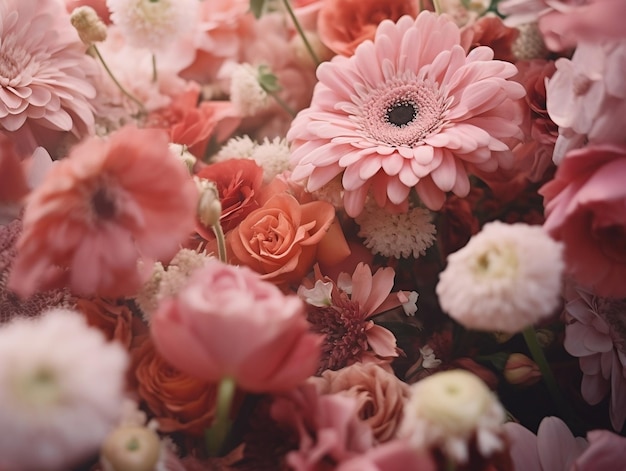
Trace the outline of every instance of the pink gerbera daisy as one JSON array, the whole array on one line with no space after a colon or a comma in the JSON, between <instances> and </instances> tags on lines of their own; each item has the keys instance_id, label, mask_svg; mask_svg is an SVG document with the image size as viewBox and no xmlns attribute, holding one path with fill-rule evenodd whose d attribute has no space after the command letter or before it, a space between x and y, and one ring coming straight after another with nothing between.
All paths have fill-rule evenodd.
<instances>
[{"instance_id":1,"label":"pink gerbera daisy","mask_svg":"<svg viewBox=\"0 0 626 471\"><path fill-rule=\"evenodd\" d=\"M474 166L482 171L492 171L511 162L510 139L521 137L522 109L517 101L526 94L521 84L507 80L518 72L512 63L493 60L493 50L484 46L475 48L468 55L460 43L460 30L449 18L424 11L415 20L405 15L396 23L386 20L380 23L374 41L364 41L350 58L338 56L318 68L318 80L310 106L296 117L287 136L293 144L291 162L294 167L292 179L308 179L307 190L315 191L342 173L345 209L353 218L362 211L367 195L371 191L379 206L389 206L406 211L409 193L413 187L429 209L438 210L443 204L446 192L451 191L460 196L467 196L470 187L468 173Z\"/></svg>"},{"instance_id":2,"label":"pink gerbera daisy","mask_svg":"<svg viewBox=\"0 0 626 471\"><path fill-rule=\"evenodd\" d=\"M24 297L38 290L68 286L76 295L97 295L114 297L134 294L143 280L140 271L141 266L147 277L152 270L152 262L173 256L194 227L197 198L196 188L184 165L169 151L167 134L159 130L141 130L128 125L106 139L89 138L73 148L69 156L52 167L42 184L29 195L23 219L23 231L17 245L18 253L13 265L9 287Z\"/></svg>"},{"instance_id":3,"label":"pink gerbera daisy","mask_svg":"<svg viewBox=\"0 0 626 471\"><path fill-rule=\"evenodd\" d=\"M50 144L53 134L59 136L68 131L80 136L93 131L94 123L93 109L89 102L96 97L96 91L90 80L97 72L96 62L85 52L85 48L71 22L62 1L22 0L3 0L0 4L0 128L15 133L13 137L22 153L32 152L38 145Z\"/></svg>"}]
</instances>

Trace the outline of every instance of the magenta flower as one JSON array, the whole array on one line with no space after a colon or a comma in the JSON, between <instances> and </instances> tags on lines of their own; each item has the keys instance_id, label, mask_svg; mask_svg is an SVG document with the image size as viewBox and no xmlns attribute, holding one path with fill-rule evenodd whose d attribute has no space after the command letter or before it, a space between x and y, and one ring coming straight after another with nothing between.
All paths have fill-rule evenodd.
<instances>
[{"instance_id":1,"label":"magenta flower","mask_svg":"<svg viewBox=\"0 0 626 471\"><path fill-rule=\"evenodd\" d=\"M362 211L369 192L379 205L407 209L409 193L413 187L429 209L437 210L442 206L448 191L464 198L470 190L468 175L473 168L491 172L513 162L509 144L521 136L522 109L516 100L526 95L523 86L508 79L518 72L512 63L493 60L493 51L487 47L477 47L468 54L460 44L460 30L449 18L424 11L415 20L407 16L394 23L388 20L381 22L374 40L362 43L351 57L336 57L318 67L318 80L310 106L296 117L287 136L293 144L293 180L307 179L307 189L314 192L341 174L344 190L344 205L348 214L355 217Z\"/></svg>"}]
</instances>

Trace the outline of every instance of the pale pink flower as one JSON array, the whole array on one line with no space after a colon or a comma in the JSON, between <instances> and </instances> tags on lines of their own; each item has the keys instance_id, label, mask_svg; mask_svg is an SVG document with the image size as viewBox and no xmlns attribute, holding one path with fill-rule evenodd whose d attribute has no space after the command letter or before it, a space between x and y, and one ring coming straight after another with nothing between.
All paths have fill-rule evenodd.
<instances>
[{"instance_id":1,"label":"pale pink flower","mask_svg":"<svg viewBox=\"0 0 626 471\"><path fill-rule=\"evenodd\" d=\"M564 244L565 271L580 284L591 288L597 295L606 296L626 297L626 248L623 243L626 224L624 217L624 206L626 202L626 188L623 181L626 176L626 145L605 145L589 145L589 146L569 152L558 168L555 177L538 191L544 198L546 219L543 227L550 235Z\"/></svg>"},{"instance_id":2,"label":"pale pink flower","mask_svg":"<svg viewBox=\"0 0 626 471\"><path fill-rule=\"evenodd\" d=\"M141 130L127 126L104 140L93 136L74 147L67 158L59 162L48 172L43 183L30 194L23 219L24 227L18 246L18 254L11 274L10 287L24 297L39 290L67 286L76 294L96 294L113 297L134 294L156 260L167 259L175 254L181 244L193 230L197 200L196 188L185 167L170 153L166 133L155 130ZM140 261L145 271L141 273Z\"/></svg>"},{"instance_id":3,"label":"pale pink flower","mask_svg":"<svg viewBox=\"0 0 626 471\"><path fill-rule=\"evenodd\" d=\"M336 282L317 273L316 287L309 289L304 286L299 287L298 293L307 303L307 317L312 326L313 331L325 335L319 372L327 369L336 370L359 361L387 362L398 355L395 336L389 330L373 322L371 317L401 304L395 295L391 294L395 274L393 268L379 268L373 276L370 266L359 262L352 276L342 272ZM326 290L320 289L320 284L326 284Z\"/></svg>"},{"instance_id":4,"label":"pale pink flower","mask_svg":"<svg viewBox=\"0 0 626 471\"><path fill-rule=\"evenodd\" d=\"M506 16L505 23L512 25L517 25L537 22L542 33L546 44L550 50L561 51L575 47L581 41L601 42L607 39L615 39L624 38L624 32L622 19L626 13L626 4L621 0L505 0L498 3L498 12Z\"/></svg>"},{"instance_id":5,"label":"pale pink flower","mask_svg":"<svg viewBox=\"0 0 626 471\"><path fill-rule=\"evenodd\" d=\"M303 302L294 295L285 295L272 283L262 280L259 275L248 268L224 264L216 259L210 259L191 275L188 283L173 297L164 299L152 317L151 332L158 350L168 362L182 371L198 378L213 382L230 377L243 389L254 392L272 392L290 390L313 374L318 364L320 336L311 333L305 317Z\"/></svg>"},{"instance_id":6,"label":"pale pink flower","mask_svg":"<svg viewBox=\"0 0 626 471\"><path fill-rule=\"evenodd\" d=\"M70 132L79 138L94 131L94 117L90 101L96 97L96 91L90 80L97 74L96 62L85 53L85 48L73 26L62 2L54 0L7 0L0 3L0 128L11 132L20 152L30 153L39 145L54 145L63 134Z\"/></svg>"},{"instance_id":7,"label":"pale pink flower","mask_svg":"<svg viewBox=\"0 0 626 471\"><path fill-rule=\"evenodd\" d=\"M394 375L382 367L373 363L363 363L359 362L336 371L330 370L324 371L320 377L314 377L308 380L315 385L321 394L338 394L355 398L358 404L357 415L371 427L376 441L381 443L388 441L394 437L402 416L404 406L409 397L409 386Z\"/></svg>"},{"instance_id":8,"label":"pale pink flower","mask_svg":"<svg viewBox=\"0 0 626 471\"><path fill-rule=\"evenodd\" d=\"M577 286L569 286L566 295L565 315L566 321L564 348L572 355L579 358L580 366L583 373L581 391L583 398L589 403L595 405L602 401L605 397L610 396L609 410L612 426L620 432L626 419L626 299L604 298L596 296L589 291Z\"/></svg>"},{"instance_id":9,"label":"pale pink flower","mask_svg":"<svg viewBox=\"0 0 626 471\"><path fill-rule=\"evenodd\" d=\"M320 395L312 384L305 384L283 396L276 397L270 407L270 416L284 430L294 433L298 441L298 449L287 454L286 460L291 469L298 471L318 471L334 469L339 463L359 456L374 446L374 439L371 428L357 416L358 405L356 399L336 394Z\"/></svg>"},{"instance_id":10,"label":"pale pink flower","mask_svg":"<svg viewBox=\"0 0 626 471\"><path fill-rule=\"evenodd\" d=\"M55 309L36 319L18 319L0 328L0 422L4 425L0 437L0 468L8 470L33 471L47 470L56 471L71 469L96 453L108 433L116 426L122 411L121 405L124 397L125 372L129 359L121 345L107 342L101 332L88 326L81 314L69 310Z\"/></svg>"},{"instance_id":11,"label":"pale pink flower","mask_svg":"<svg viewBox=\"0 0 626 471\"><path fill-rule=\"evenodd\" d=\"M623 469L626 457L626 438L606 430L593 430L587 433L588 447L575 461L572 471L594 471L598 470L607 471L620 471Z\"/></svg>"},{"instance_id":12,"label":"pale pink flower","mask_svg":"<svg viewBox=\"0 0 626 471\"><path fill-rule=\"evenodd\" d=\"M406 15L396 23L386 20L380 23L374 41L363 42L350 58L338 56L320 66L317 71L319 81L315 88L311 106L296 117L286 137L293 143L292 163L294 180L307 179L307 189L313 192L341 174L345 191L344 202L347 213L354 217L362 211L369 191L379 205L407 209L409 193L413 187L427 207L436 210L443 205L446 193L450 191L465 197L470 189L468 174L474 168L490 172L510 162L512 155L507 140L522 137L518 125L522 122L522 105L516 101L526 93L520 84L507 80L518 72L512 63L492 60L494 51L484 46L475 48L467 56L462 46L459 29L449 18L424 11L414 20Z\"/></svg>"},{"instance_id":13,"label":"pale pink flower","mask_svg":"<svg viewBox=\"0 0 626 471\"><path fill-rule=\"evenodd\" d=\"M559 135L557 139L553 159L559 165L564 156L570 149L581 147L587 143L626 143L626 135L623 131L622 118L626 113L626 86L623 80L623 71L626 66L626 41L598 43L580 43L571 59L561 58L556 61L556 71L548 82L546 92L546 105L549 116L559 127Z\"/></svg>"},{"instance_id":14,"label":"pale pink flower","mask_svg":"<svg viewBox=\"0 0 626 471\"><path fill-rule=\"evenodd\" d=\"M587 441L583 438L574 436L565 423L557 417L546 417L541 422L536 435L522 425L512 422L506 423L503 427L510 444L510 454L515 470L542 471L567 471L578 468L572 466L577 458L581 455L588 445ZM595 468L604 470L609 468Z\"/></svg>"},{"instance_id":15,"label":"pale pink flower","mask_svg":"<svg viewBox=\"0 0 626 471\"><path fill-rule=\"evenodd\" d=\"M336 467L335 471L405 471L409 470L430 471L435 471L437 467L433 458L427 453L423 451L416 451L406 440L394 440L372 448L357 456L341 463Z\"/></svg>"},{"instance_id":16,"label":"pale pink flower","mask_svg":"<svg viewBox=\"0 0 626 471\"><path fill-rule=\"evenodd\" d=\"M498 221L488 223L462 248L448 256L446 267L440 274L436 290L442 309L467 328L495 332L515 333L553 314L560 301L561 278L564 266L562 256L563 246L551 238L541 227L518 223L509 225Z\"/></svg>"}]
</instances>

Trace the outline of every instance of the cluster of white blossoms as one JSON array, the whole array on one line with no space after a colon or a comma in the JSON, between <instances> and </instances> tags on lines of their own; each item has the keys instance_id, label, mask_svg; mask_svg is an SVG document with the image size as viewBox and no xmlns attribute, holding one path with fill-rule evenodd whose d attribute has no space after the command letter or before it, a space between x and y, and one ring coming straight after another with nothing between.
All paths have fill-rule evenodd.
<instances>
[{"instance_id":1,"label":"cluster of white blossoms","mask_svg":"<svg viewBox=\"0 0 626 471\"><path fill-rule=\"evenodd\" d=\"M263 88L259 81L259 70L247 62L235 66L231 76L230 95L230 101L243 116L253 116L266 109L270 106L271 102L269 95Z\"/></svg>"},{"instance_id":2,"label":"cluster of white blossoms","mask_svg":"<svg viewBox=\"0 0 626 471\"><path fill-rule=\"evenodd\" d=\"M268 183L278 175L289 169L289 159L290 151L289 146L284 138L276 137L270 141L266 136L262 142L258 142L252 139L249 136L245 135L232 138L223 145L213 161L218 162L235 158L245 158L253 160L263 169L263 179L264 183Z\"/></svg>"},{"instance_id":3,"label":"cluster of white blossoms","mask_svg":"<svg viewBox=\"0 0 626 471\"><path fill-rule=\"evenodd\" d=\"M448 256L447 266L441 273L436 290L441 307L449 315L467 328L495 332L516 333L551 315L559 305L564 263L562 258L563 244L554 240L539 226L533 226L521 223L509 224L495 221L484 225L481 232L472 237L464 247Z\"/></svg>"},{"instance_id":4,"label":"cluster of white blossoms","mask_svg":"<svg viewBox=\"0 0 626 471\"><path fill-rule=\"evenodd\" d=\"M183 35L188 29L190 25L195 23L197 9L200 3L196 0L106 0L107 6L111 12L111 19L114 24L119 27L125 38L131 46L148 49L154 52L167 47L171 43L173 38Z\"/></svg>"},{"instance_id":5,"label":"cluster of white blossoms","mask_svg":"<svg viewBox=\"0 0 626 471\"><path fill-rule=\"evenodd\" d=\"M467 463L469 456L469 442L474 439L479 453L485 458L503 449L502 428L506 415L495 394L476 375L464 370L452 370L433 374L411 385L411 395L404 408L403 419L398 432L399 437L406 439L417 449L439 449L450 459L459 464Z\"/></svg>"},{"instance_id":6,"label":"cluster of white blossoms","mask_svg":"<svg viewBox=\"0 0 626 471\"><path fill-rule=\"evenodd\" d=\"M128 356L121 344L108 343L101 332L88 326L84 317L80 313L65 309L53 309L34 319L17 319L0 328L0 419L4 432L0 441L0 468L8 470L35 471L42 470L56 471L67 470L96 453L106 436L118 423L122 410L120 406L124 399L125 372L128 364Z\"/></svg>"},{"instance_id":7,"label":"cluster of white blossoms","mask_svg":"<svg viewBox=\"0 0 626 471\"><path fill-rule=\"evenodd\" d=\"M411 208L407 213L393 214L382 208L370 204L365 207L363 212L355 219L360 228L357 236L365 238L364 245L375 253L386 257L405 258L412 257L417 258L425 253L428 248L432 246L436 239L436 228L432 221L432 216L429 210L419 207Z\"/></svg>"}]
</instances>

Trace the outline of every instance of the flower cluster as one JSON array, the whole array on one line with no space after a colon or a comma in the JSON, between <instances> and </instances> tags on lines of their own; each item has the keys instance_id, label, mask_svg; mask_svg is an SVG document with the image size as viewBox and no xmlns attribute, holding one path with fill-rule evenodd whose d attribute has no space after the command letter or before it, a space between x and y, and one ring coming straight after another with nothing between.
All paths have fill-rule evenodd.
<instances>
[{"instance_id":1,"label":"flower cluster","mask_svg":"<svg viewBox=\"0 0 626 471\"><path fill-rule=\"evenodd\" d=\"M408 471L623 470L626 439L626 103L625 1L621 0L4 0L0 2L0 424L0 471Z\"/></svg>"}]
</instances>

